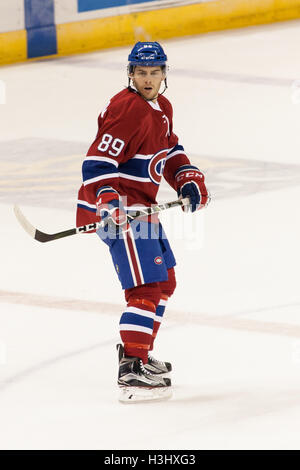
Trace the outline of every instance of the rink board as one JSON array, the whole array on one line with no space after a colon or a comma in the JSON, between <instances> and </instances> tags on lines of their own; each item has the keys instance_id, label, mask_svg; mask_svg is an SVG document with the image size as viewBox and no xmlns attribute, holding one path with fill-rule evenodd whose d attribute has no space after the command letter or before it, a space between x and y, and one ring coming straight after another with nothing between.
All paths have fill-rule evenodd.
<instances>
[{"instance_id":1,"label":"rink board","mask_svg":"<svg viewBox=\"0 0 300 470\"><path fill-rule=\"evenodd\" d=\"M130 46L139 40L159 40L208 32L300 18L300 0L173 0L172 2L165 0L13 0L5 5L0 5L0 65L45 57L61 56L114 47Z\"/></svg>"}]
</instances>

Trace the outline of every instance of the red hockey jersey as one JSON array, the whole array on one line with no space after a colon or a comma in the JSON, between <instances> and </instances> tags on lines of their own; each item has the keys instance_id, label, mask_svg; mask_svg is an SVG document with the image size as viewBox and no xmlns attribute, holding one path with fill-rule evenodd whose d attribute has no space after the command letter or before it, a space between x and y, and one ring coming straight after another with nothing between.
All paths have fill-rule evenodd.
<instances>
[{"instance_id":1,"label":"red hockey jersey","mask_svg":"<svg viewBox=\"0 0 300 470\"><path fill-rule=\"evenodd\" d=\"M83 183L78 193L77 218L77 226L94 222L99 219L96 215L96 192L103 186L110 186L119 192L126 208L133 207L150 206L156 203L156 198L162 175L175 190L175 183L174 174L180 166L190 164L182 146L178 144L178 138L173 132L172 118L173 114L171 103L163 96L159 96L156 104L146 101L133 89L127 88L113 97L106 108L102 111L98 119L98 130L96 138L89 149L82 166Z\"/></svg>"}]
</instances>

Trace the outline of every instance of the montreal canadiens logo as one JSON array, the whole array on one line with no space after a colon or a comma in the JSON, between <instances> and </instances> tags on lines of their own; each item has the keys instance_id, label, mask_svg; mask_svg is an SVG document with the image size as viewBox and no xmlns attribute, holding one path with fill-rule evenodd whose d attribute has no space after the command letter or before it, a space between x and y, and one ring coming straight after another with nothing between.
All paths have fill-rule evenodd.
<instances>
[{"instance_id":1,"label":"montreal canadiens logo","mask_svg":"<svg viewBox=\"0 0 300 470\"><path fill-rule=\"evenodd\" d=\"M163 174L167 153L167 150L161 150L152 157L149 163L148 167L148 171L151 181L156 184L159 185Z\"/></svg>"},{"instance_id":2,"label":"montreal canadiens logo","mask_svg":"<svg viewBox=\"0 0 300 470\"><path fill-rule=\"evenodd\" d=\"M161 257L159 256L157 256L154 260L155 264L159 265L163 264L161 263L163 262Z\"/></svg>"}]
</instances>

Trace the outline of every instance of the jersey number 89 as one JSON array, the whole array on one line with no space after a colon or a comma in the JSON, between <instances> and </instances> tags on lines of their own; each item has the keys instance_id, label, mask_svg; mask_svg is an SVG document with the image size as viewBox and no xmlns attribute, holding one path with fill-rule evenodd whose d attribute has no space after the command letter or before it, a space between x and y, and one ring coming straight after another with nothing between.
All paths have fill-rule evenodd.
<instances>
[{"instance_id":1,"label":"jersey number 89","mask_svg":"<svg viewBox=\"0 0 300 470\"><path fill-rule=\"evenodd\" d=\"M120 153L124 147L125 143L123 140L116 138L114 139L112 135L108 134L104 134L100 143L98 147L99 151L103 152L107 151L110 146L111 146L111 151L110 149L108 153L113 156L117 157Z\"/></svg>"}]
</instances>

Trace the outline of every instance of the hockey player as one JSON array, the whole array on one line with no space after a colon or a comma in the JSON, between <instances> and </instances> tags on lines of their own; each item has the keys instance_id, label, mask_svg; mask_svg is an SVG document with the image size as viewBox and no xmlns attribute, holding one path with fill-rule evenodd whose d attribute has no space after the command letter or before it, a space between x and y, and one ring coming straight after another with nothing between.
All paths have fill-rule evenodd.
<instances>
[{"instance_id":1,"label":"hockey player","mask_svg":"<svg viewBox=\"0 0 300 470\"><path fill-rule=\"evenodd\" d=\"M176 262L165 233L157 216L136 219L129 225L126 220L126 212L135 208L148 207L155 203L162 175L180 197L191 199L188 209L194 212L208 204L209 198L202 172L191 163L173 131L172 107L169 101L159 92L162 84L167 88L167 56L158 42L137 42L129 55L128 75L129 86L113 97L98 118L98 133L87 154L82 167L83 183L79 191L77 215L77 226L101 219L107 225L96 233L108 245L115 269L125 293L127 306L120 319L120 334L123 344L118 345L119 357L119 371L118 384L129 392L128 396L135 396L132 392L150 390L158 396L168 395L171 383L168 375L171 370L171 363L157 361L149 353L153 348L154 342L161 323L168 299L174 292L176 285L174 266Z\"/></svg>"}]
</instances>

